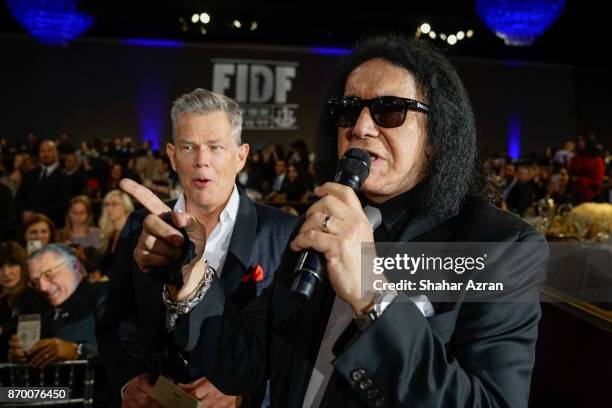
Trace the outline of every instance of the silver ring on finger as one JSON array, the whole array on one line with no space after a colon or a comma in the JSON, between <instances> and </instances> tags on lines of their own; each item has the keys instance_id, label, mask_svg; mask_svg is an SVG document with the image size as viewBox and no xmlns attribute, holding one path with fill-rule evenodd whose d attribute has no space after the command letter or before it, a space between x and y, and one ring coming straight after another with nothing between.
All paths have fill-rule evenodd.
<instances>
[{"instance_id":1,"label":"silver ring on finger","mask_svg":"<svg viewBox=\"0 0 612 408\"><path fill-rule=\"evenodd\" d=\"M322 228L323 232L328 233L330 233L329 227L329 223L331 219L331 215L325 215L325 216L322 222Z\"/></svg>"}]
</instances>

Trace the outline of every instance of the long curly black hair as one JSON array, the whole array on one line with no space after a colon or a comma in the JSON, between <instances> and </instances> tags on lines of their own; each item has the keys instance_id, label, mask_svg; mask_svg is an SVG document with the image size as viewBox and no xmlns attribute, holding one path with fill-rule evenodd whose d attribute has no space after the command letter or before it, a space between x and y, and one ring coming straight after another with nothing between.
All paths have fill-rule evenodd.
<instances>
[{"instance_id":1,"label":"long curly black hair","mask_svg":"<svg viewBox=\"0 0 612 408\"><path fill-rule=\"evenodd\" d=\"M456 213L466 198L474 196L489 197L486 180L479 161L474 117L467 92L455 70L444 56L424 41L387 33L367 34L357 42L351 54L342 59L336 67L329 92L329 98L343 95L346 79L353 70L366 61L376 58L381 58L407 70L414 76L426 103L431 106L427 118L427 134L426 138L424 180L414 188L413 209L424 211L435 219L441 220ZM326 106L322 112L315 144L317 177L322 181L332 181L337 164L337 130Z\"/></svg>"}]
</instances>

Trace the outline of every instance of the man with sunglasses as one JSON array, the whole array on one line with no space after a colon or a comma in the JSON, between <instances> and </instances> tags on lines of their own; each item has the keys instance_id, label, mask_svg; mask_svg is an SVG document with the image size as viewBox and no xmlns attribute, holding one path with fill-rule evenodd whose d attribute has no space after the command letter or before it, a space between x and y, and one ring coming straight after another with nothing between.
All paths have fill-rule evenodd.
<instances>
[{"instance_id":1,"label":"man with sunglasses","mask_svg":"<svg viewBox=\"0 0 612 408\"><path fill-rule=\"evenodd\" d=\"M360 254L363 242L542 242L543 238L522 221L493 207L488 200L486 184L476 168L476 134L472 110L464 87L447 59L423 42L390 35L380 35L364 38L338 66L317 139L317 169L322 180L333 180L338 158L351 148L364 149L371 157L370 173L358 195L346 186L328 181L314 192L321 199L310 207L298 233L293 238L272 286L241 313L230 306L217 279L192 311L178 322L172 338L190 363L198 367L222 392L235 393L251 390L265 375L270 378L272 407L375 407L432 406L527 406L531 373L540 311L537 301L518 303L472 303L463 301L431 303L425 296L416 300L398 292L367 290L371 274L362 275ZM308 302L298 302L291 291L298 254L305 249L314 249L325 256L328 278L321 282ZM531 248L523 259L500 257L498 270L519 271L516 276L505 277L531 299L537 299L538 289L532 277L548 256ZM373 232L362 207L365 203L380 208L382 224Z\"/></svg>"}]
</instances>

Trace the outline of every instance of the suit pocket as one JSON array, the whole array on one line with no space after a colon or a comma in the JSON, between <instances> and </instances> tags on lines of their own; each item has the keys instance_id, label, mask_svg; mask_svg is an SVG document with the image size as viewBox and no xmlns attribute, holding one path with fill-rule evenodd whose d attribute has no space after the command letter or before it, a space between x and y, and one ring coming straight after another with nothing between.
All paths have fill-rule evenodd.
<instances>
[{"instance_id":1,"label":"suit pocket","mask_svg":"<svg viewBox=\"0 0 612 408\"><path fill-rule=\"evenodd\" d=\"M450 340L455 327L457 313L453 310L451 311L439 314L436 315L427 319L428 322L432 331L440 337L445 344Z\"/></svg>"}]
</instances>

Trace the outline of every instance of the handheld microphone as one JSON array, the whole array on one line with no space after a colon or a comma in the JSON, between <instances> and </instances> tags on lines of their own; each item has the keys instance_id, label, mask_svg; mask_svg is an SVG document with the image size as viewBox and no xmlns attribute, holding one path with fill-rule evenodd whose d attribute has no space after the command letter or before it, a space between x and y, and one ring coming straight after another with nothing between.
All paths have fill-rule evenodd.
<instances>
[{"instance_id":1,"label":"handheld microphone","mask_svg":"<svg viewBox=\"0 0 612 408\"><path fill-rule=\"evenodd\" d=\"M300 255L295 270L295 275L291 290L294 295L302 299L306 300L310 299L318 283L323 279L325 270L325 260L322 254L313 250L304 250ZM348 186L357 192L369 174L371 161L368 153L362 149L354 148L348 150L339 161L335 177L334 182Z\"/></svg>"}]
</instances>

